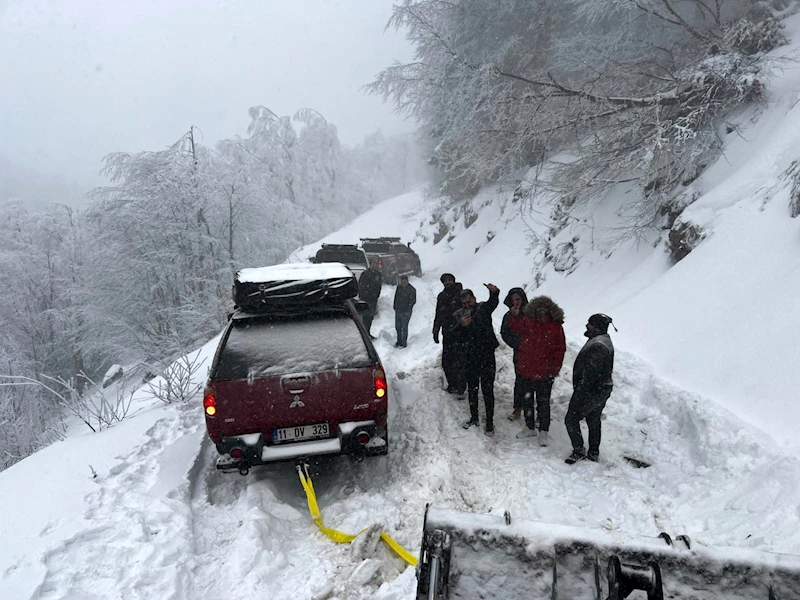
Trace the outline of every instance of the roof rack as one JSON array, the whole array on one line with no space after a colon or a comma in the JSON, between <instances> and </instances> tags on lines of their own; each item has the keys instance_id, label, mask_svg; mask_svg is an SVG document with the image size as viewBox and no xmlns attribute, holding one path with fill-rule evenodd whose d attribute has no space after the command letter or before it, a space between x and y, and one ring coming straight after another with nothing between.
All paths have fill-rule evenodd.
<instances>
[{"instance_id":1,"label":"roof rack","mask_svg":"<svg viewBox=\"0 0 800 600\"><path fill-rule=\"evenodd\" d=\"M322 248L347 248L358 249L358 245L356 244L342 244L326 243L322 243Z\"/></svg>"},{"instance_id":2,"label":"roof rack","mask_svg":"<svg viewBox=\"0 0 800 600\"><path fill-rule=\"evenodd\" d=\"M401 238L399 237L379 237L375 238L360 238L360 242L400 242Z\"/></svg>"}]
</instances>

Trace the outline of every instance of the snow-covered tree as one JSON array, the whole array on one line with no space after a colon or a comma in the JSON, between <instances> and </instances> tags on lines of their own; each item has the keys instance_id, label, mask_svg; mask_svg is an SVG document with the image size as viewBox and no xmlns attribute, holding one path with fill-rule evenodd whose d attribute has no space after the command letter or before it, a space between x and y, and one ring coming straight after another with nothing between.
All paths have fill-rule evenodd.
<instances>
[{"instance_id":1,"label":"snow-covered tree","mask_svg":"<svg viewBox=\"0 0 800 600\"><path fill-rule=\"evenodd\" d=\"M57 204L37 213L28 213L23 202L7 202L0 209L6 228L0 243L0 317L4 325L0 338L0 408L5 416L0 425L0 470L61 434L57 426L67 414L86 416L81 398L88 377L96 381L110 364L171 359L217 334L231 305L230 290L234 272L239 268L274 264L285 260L294 249L337 229L379 201L418 185L425 172L410 140L379 136L381 143L348 149L340 143L335 126L314 109L303 109L291 116L278 116L265 107L253 107L248 136L224 139L211 148L197 142L194 126L169 148L155 152L115 153L107 156L104 171L111 185L91 191L85 214ZM43 387L54 380L69 402Z\"/></svg>"},{"instance_id":2,"label":"snow-covered tree","mask_svg":"<svg viewBox=\"0 0 800 600\"><path fill-rule=\"evenodd\" d=\"M645 197L638 222L652 218L669 191L695 174L699 164L719 147L716 125L734 107L759 98L763 89L762 53L781 41L780 24L750 0L501 0L495 2L456 0L405 0L396 6L389 26L404 28L417 49L414 62L393 65L382 71L368 89L393 101L400 110L417 118L435 162L445 173L444 191L455 197L473 193L483 182L494 181L561 152L545 182L562 196L588 197L621 180L638 180ZM741 26L744 16L762 29Z\"/></svg>"},{"instance_id":3,"label":"snow-covered tree","mask_svg":"<svg viewBox=\"0 0 800 600\"><path fill-rule=\"evenodd\" d=\"M211 160L205 148L195 143L192 130L169 148L158 152L114 153L107 157L104 172L115 185L95 190L92 195L95 202L87 213L93 229L95 249L91 257L93 291L103 300L98 307L98 317L113 325L112 336L119 352L126 348L149 357L182 350L198 340L206 339L217 330L224 312L222 300L228 287L229 270L220 246L220 232L211 219L220 188L210 169Z\"/></svg>"},{"instance_id":4,"label":"snow-covered tree","mask_svg":"<svg viewBox=\"0 0 800 600\"><path fill-rule=\"evenodd\" d=\"M4 326L0 341L0 372L6 385L19 381L4 376L40 381L47 376L69 381L80 394L85 383L84 371L102 355L102 350L89 328L83 291L86 274L84 259L85 243L81 214L63 205L52 205L41 213L28 213L19 202L8 202L0 210L0 216L6 225L6 233L0 242L0 317ZM61 415L55 398L38 387L8 385L0 389L0 408L5 416L0 426L0 452L4 457L0 465L7 465L28 454L51 439Z\"/></svg>"}]
</instances>

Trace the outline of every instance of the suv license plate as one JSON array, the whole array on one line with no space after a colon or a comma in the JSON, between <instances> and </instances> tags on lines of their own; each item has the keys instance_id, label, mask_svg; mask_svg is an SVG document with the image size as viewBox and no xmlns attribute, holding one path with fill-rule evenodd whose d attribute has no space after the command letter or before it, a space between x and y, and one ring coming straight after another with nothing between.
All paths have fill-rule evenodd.
<instances>
[{"instance_id":1,"label":"suv license plate","mask_svg":"<svg viewBox=\"0 0 800 600\"><path fill-rule=\"evenodd\" d=\"M304 440L319 438L329 436L329 427L328 423L320 423L318 424L302 425L294 427L275 429L273 432L273 441L278 443L282 442Z\"/></svg>"}]
</instances>

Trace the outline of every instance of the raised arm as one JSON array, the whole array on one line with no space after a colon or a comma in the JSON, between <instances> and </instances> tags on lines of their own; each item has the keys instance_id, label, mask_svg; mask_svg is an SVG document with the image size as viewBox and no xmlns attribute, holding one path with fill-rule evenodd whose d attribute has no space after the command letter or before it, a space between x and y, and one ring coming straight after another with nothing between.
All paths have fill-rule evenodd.
<instances>
[{"instance_id":1,"label":"raised arm","mask_svg":"<svg viewBox=\"0 0 800 600\"><path fill-rule=\"evenodd\" d=\"M499 303L499 298L500 290L495 285L491 284L484 284L489 291L490 295L488 300L485 304L488 314L491 314L497 307Z\"/></svg>"}]
</instances>

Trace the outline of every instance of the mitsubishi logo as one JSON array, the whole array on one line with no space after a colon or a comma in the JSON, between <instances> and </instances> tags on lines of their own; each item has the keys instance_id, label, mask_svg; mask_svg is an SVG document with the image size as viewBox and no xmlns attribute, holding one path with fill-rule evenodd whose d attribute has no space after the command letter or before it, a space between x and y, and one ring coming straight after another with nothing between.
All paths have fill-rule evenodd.
<instances>
[{"instance_id":1,"label":"mitsubishi logo","mask_svg":"<svg viewBox=\"0 0 800 600\"><path fill-rule=\"evenodd\" d=\"M296 395L294 398L293 402L290 404L289 408L291 408L304 407L305 405L300 399L300 395Z\"/></svg>"}]
</instances>

